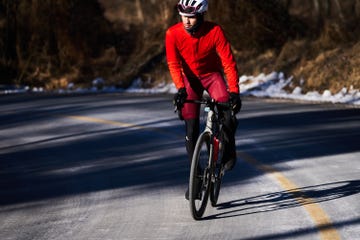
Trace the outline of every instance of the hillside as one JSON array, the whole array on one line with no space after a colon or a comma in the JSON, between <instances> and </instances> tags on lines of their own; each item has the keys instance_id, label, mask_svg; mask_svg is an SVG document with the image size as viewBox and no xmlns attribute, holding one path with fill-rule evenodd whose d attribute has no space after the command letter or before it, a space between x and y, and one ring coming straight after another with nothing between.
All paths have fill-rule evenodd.
<instances>
[{"instance_id":1,"label":"hillside","mask_svg":"<svg viewBox=\"0 0 360 240\"><path fill-rule=\"evenodd\" d=\"M0 78L2 84L12 84L40 86L50 89L65 87L70 82L80 86L91 85L91 81L98 76L104 78L107 84L115 84L121 87L128 87L134 79L140 77L143 81L143 85L151 87L154 83L171 80L167 70L164 52L164 34L167 28L179 20L175 8L176 0L155 1L151 0L65 0L61 1L45 0L22 1L0 0ZM206 19L218 22L223 26L232 45L242 75L255 75L274 71L283 72L288 76L294 76L294 80L306 90L315 90L329 89L335 93L343 87L360 89L360 28L358 24L360 16L360 0L307 0L303 1L291 0L224 0L220 1L209 0L210 7Z\"/></svg>"}]
</instances>

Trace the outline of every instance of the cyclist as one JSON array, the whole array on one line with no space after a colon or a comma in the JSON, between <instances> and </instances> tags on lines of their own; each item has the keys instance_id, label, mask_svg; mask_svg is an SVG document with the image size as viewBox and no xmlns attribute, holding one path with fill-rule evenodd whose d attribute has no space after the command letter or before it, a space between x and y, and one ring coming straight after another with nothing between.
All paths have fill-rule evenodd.
<instances>
[{"instance_id":1,"label":"cyclist","mask_svg":"<svg viewBox=\"0 0 360 240\"><path fill-rule=\"evenodd\" d=\"M174 104L180 109L179 114L180 119L185 121L186 133L186 148L190 161L191 161L195 146L199 133L199 120L200 108L199 104L185 102L186 99L191 100L200 100L205 89L213 99L219 102L226 102L230 101L232 108L235 114L240 111L242 105L239 93L239 76L235 60L231 51L231 47L221 27L215 23L204 20L204 16L208 8L208 0L180 0L176 6L182 21L172 26L167 30L165 42L167 62L172 79L178 91L174 97ZM235 133L237 125L235 117L231 116L231 111L227 109L224 113L225 152L222 162L225 166L225 170L231 170L236 162ZM226 82L222 72L224 72L226 77Z\"/></svg>"}]
</instances>

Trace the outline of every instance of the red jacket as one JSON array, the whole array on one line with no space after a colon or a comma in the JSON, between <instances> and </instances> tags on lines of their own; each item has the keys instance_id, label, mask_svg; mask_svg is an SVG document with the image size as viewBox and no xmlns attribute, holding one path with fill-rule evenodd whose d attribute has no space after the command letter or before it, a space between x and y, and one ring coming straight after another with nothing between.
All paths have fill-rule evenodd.
<instances>
[{"instance_id":1,"label":"red jacket","mask_svg":"<svg viewBox=\"0 0 360 240\"><path fill-rule=\"evenodd\" d=\"M196 33L192 35L187 32L181 22L169 28L166 34L166 39L165 43L166 49L166 54L169 70L174 83L178 89L184 87L183 74L185 74L190 81L193 78L200 78L215 72L220 72L223 70L225 74L230 92L239 92L239 76L234 58L231 49L230 45L223 32L220 26L214 23L205 21Z\"/></svg>"}]
</instances>

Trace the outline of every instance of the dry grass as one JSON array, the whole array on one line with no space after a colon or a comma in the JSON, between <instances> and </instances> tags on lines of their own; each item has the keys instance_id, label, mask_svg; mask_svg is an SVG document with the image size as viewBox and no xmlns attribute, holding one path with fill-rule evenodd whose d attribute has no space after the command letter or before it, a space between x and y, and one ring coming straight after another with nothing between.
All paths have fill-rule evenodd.
<instances>
[{"instance_id":1,"label":"dry grass","mask_svg":"<svg viewBox=\"0 0 360 240\"><path fill-rule=\"evenodd\" d=\"M328 89L334 93L338 92L343 87L360 89L360 59L358 54L360 50L360 43L357 43L356 45L328 50L320 53L316 58L308 60L304 60L294 71L297 80L304 79L305 81L304 86L305 90L323 90Z\"/></svg>"},{"instance_id":2,"label":"dry grass","mask_svg":"<svg viewBox=\"0 0 360 240\"><path fill-rule=\"evenodd\" d=\"M78 85L89 86L94 78L101 76L106 79L108 84L116 84L123 87L128 87L135 78L140 77L144 80L144 85L149 87L160 82L171 81L164 56L164 34L167 28L179 19L174 7L176 0L152 1L99 0L80 1L69 0L57 1L47 0L41 1L24 1L2 0L0 4L0 75L2 81L15 75L18 83L45 87L49 89L64 88L71 82ZM338 15L316 15L312 7L312 1L280 0L253 1L255 0L221 1L212 0L207 19L218 22L225 30L234 50L241 74L254 75L279 71L295 76L294 81L305 80L303 87L307 90L315 90L329 89L334 92L338 91L342 86L359 88L360 64L358 55L359 49L360 30L358 25L359 11L359 4L355 6L354 1L348 0L340 1L344 18L338 19ZM290 9L286 8L285 2L290 3Z\"/></svg>"}]
</instances>

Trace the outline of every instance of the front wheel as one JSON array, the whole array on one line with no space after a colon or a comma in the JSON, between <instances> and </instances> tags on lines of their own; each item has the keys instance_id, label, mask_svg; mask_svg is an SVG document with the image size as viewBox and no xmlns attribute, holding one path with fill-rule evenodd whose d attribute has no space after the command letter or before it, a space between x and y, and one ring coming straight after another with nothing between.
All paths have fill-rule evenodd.
<instances>
[{"instance_id":1,"label":"front wheel","mask_svg":"<svg viewBox=\"0 0 360 240\"><path fill-rule=\"evenodd\" d=\"M208 201L210 182L210 172L211 150L211 137L209 132L205 132L200 135L198 139L195 147L191 165L189 184L189 197L190 209L192 216L195 220L199 220L203 215Z\"/></svg>"}]
</instances>

